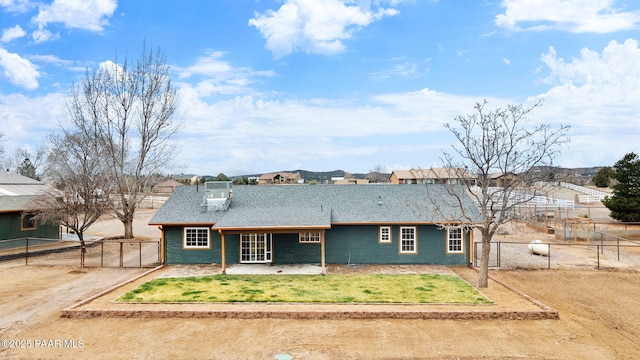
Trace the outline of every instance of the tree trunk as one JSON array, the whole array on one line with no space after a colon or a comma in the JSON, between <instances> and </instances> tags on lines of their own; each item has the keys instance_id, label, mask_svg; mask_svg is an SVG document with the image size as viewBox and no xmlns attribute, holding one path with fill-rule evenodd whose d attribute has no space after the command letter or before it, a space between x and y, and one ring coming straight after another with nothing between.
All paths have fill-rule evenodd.
<instances>
[{"instance_id":1,"label":"tree trunk","mask_svg":"<svg viewBox=\"0 0 640 360\"><path fill-rule=\"evenodd\" d=\"M128 216L123 220L124 230L124 239L130 239L134 238L133 229L133 218L132 216Z\"/></svg>"},{"instance_id":2,"label":"tree trunk","mask_svg":"<svg viewBox=\"0 0 640 360\"><path fill-rule=\"evenodd\" d=\"M482 247L480 263L480 267L478 281L478 288L488 288L488 268L490 257L490 245L491 243L487 236L486 237L483 233L482 238Z\"/></svg>"},{"instance_id":3,"label":"tree trunk","mask_svg":"<svg viewBox=\"0 0 640 360\"><path fill-rule=\"evenodd\" d=\"M84 268L85 266L85 261L86 245L84 240L83 233L79 232L81 233L77 233L79 237L81 252L80 256L81 268Z\"/></svg>"}]
</instances>

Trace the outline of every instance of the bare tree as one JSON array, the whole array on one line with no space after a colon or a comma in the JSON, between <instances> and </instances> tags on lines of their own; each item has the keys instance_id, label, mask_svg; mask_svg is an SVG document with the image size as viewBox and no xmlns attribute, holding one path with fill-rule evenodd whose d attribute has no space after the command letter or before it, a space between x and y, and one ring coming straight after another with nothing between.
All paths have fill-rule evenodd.
<instances>
[{"instance_id":1,"label":"bare tree","mask_svg":"<svg viewBox=\"0 0 640 360\"><path fill-rule=\"evenodd\" d=\"M107 62L98 70L91 74L87 72L83 81L72 89L71 98L66 104L71 124L84 138L95 139L100 151L99 156L104 165L104 174L112 181L114 188L112 209L116 217L124 224L124 238L133 238L133 221L135 212L140 204L160 179L162 171L176 155L175 146L170 141L180 125L172 120L176 107L177 93L170 81L170 68L163 53L159 49L154 53L144 47L140 56L133 65L127 59L121 64Z\"/></svg>"},{"instance_id":2,"label":"bare tree","mask_svg":"<svg viewBox=\"0 0 640 360\"><path fill-rule=\"evenodd\" d=\"M371 181L369 182L376 183L381 183L388 182L389 180L389 176L386 172L386 168L382 165L378 165L371 169L370 171L366 176L366 178Z\"/></svg>"},{"instance_id":3,"label":"bare tree","mask_svg":"<svg viewBox=\"0 0 640 360\"><path fill-rule=\"evenodd\" d=\"M0 166L4 167L5 166L4 161L4 155L5 151L4 146L5 137L6 137L4 133L0 133Z\"/></svg>"},{"instance_id":4,"label":"bare tree","mask_svg":"<svg viewBox=\"0 0 640 360\"><path fill-rule=\"evenodd\" d=\"M85 138L82 133L71 134L67 133L62 136L53 135L51 139L52 151L49 156L50 167L48 173L52 186L51 190L41 196L30 205L36 219L43 222L66 226L78 236L81 247L81 265L84 266L85 241L84 232L104 214L109 211L110 207L107 195L111 189L112 182L102 172L101 158L95 155L99 150L94 140Z\"/></svg>"},{"instance_id":5,"label":"bare tree","mask_svg":"<svg viewBox=\"0 0 640 360\"><path fill-rule=\"evenodd\" d=\"M472 226L481 232L482 241L479 280L479 287L488 287L488 270L491 240L498 227L520 216L518 210L524 204L532 200L540 192L537 181L545 181L548 175L539 169L551 163L560 152L561 147L569 142L567 135L569 127L562 125L555 129L545 124L527 126L532 110L541 105L541 100L529 108L524 108L520 105L510 105L505 109L498 108L492 111L485 111L486 101L475 105L475 114L456 116L453 124L445 124L458 141L451 153L443 151L445 166L458 174L458 179L467 179L458 183L463 184L478 206L480 221L474 221ZM468 180L468 172L476 175L475 181ZM462 210L461 215L471 222L471 217ZM496 182L496 174L503 178L501 182ZM450 193L460 199L454 190Z\"/></svg>"}]
</instances>

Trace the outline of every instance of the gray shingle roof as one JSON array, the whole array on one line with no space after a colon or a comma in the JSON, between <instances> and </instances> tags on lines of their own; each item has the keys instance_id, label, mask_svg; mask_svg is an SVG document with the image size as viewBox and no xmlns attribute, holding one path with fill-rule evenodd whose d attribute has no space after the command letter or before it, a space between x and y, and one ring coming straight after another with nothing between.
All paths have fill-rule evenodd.
<instances>
[{"instance_id":1,"label":"gray shingle roof","mask_svg":"<svg viewBox=\"0 0 640 360\"><path fill-rule=\"evenodd\" d=\"M256 208L235 208L228 212L215 226L216 229L249 229L272 228L330 228L331 224L331 209L326 208L322 209L318 208L299 208L277 207L265 208L260 207Z\"/></svg>"},{"instance_id":2,"label":"gray shingle roof","mask_svg":"<svg viewBox=\"0 0 640 360\"><path fill-rule=\"evenodd\" d=\"M197 224L216 224L216 228L299 227L328 227L332 224L393 223L439 223L455 220L464 221L456 207L457 199L448 193L445 185L431 185L423 186L379 184L364 185L310 185L272 186L234 186L232 202L227 211L206 212L206 207L202 206L204 194L201 186L196 193L196 187L190 186L179 187L151 219L150 224L180 225ZM474 221L479 220L479 213L470 198L466 194L463 198L463 205L467 214L471 214ZM434 200L437 204L438 212Z\"/></svg>"},{"instance_id":3,"label":"gray shingle roof","mask_svg":"<svg viewBox=\"0 0 640 360\"><path fill-rule=\"evenodd\" d=\"M44 183L18 174L11 173L1 170L0 171L0 196L9 196L32 195L36 195L44 193L48 188Z\"/></svg>"},{"instance_id":4,"label":"gray shingle roof","mask_svg":"<svg viewBox=\"0 0 640 360\"><path fill-rule=\"evenodd\" d=\"M30 209L32 203L38 196L26 195L19 195L17 196L0 196L0 212L19 212Z\"/></svg>"},{"instance_id":5,"label":"gray shingle roof","mask_svg":"<svg viewBox=\"0 0 640 360\"><path fill-rule=\"evenodd\" d=\"M37 196L41 196L50 188L42 182L20 175L0 170L0 212L15 212L29 209L31 203Z\"/></svg>"}]
</instances>

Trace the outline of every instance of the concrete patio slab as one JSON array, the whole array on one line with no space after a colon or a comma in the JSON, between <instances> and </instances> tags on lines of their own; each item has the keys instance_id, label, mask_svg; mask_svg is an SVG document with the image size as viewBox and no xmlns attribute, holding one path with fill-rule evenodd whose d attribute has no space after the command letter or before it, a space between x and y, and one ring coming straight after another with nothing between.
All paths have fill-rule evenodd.
<instances>
[{"instance_id":1,"label":"concrete patio slab","mask_svg":"<svg viewBox=\"0 0 640 360\"><path fill-rule=\"evenodd\" d=\"M235 264L226 268L226 274L242 274L246 275L255 274L263 275L272 274L303 275L317 275L322 274L322 267L318 264Z\"/></svg>"}]
</instances>

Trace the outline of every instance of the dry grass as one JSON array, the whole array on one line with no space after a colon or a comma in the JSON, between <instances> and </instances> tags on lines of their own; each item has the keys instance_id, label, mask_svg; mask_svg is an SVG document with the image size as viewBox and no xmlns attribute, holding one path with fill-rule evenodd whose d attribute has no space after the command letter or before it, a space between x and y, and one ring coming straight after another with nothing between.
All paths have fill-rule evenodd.
<instances>
[{"instance_id":1,"label":"dry grass","mask_svg":"<svg viewBox=\"0 0 640 360\"><path fill-rule=\"evenodd\" d=\"M154 279L125 294L117 301L126 302L261 302L358 303L435 303L484 304L492 302L458 276L434 274L361 274L342 275L332 274L327 276L307 275L219 275L196 277Z\"/></svg>"}]
</instances>

